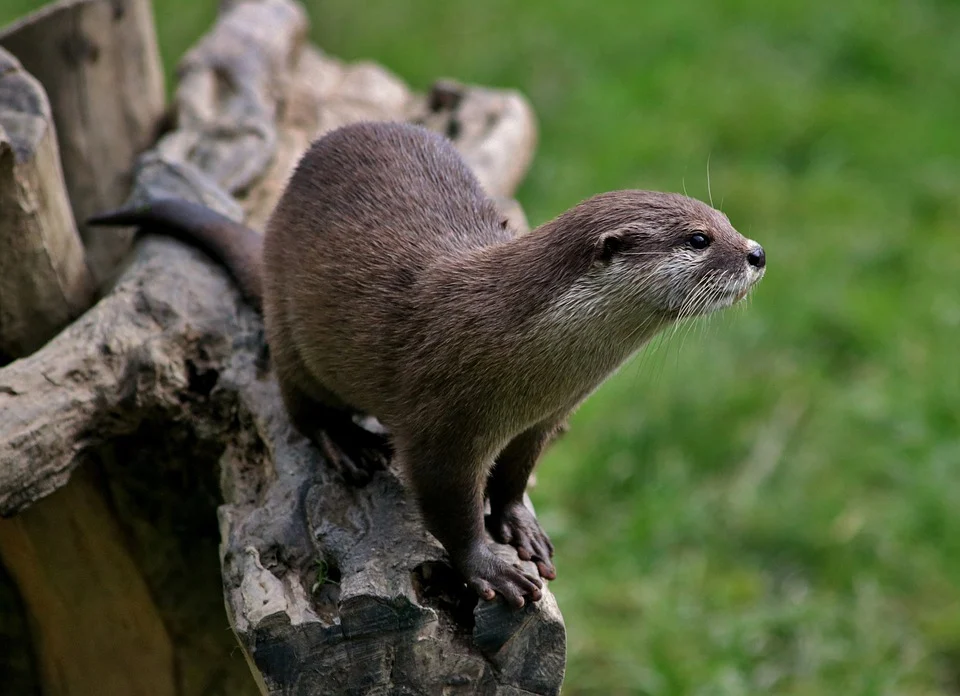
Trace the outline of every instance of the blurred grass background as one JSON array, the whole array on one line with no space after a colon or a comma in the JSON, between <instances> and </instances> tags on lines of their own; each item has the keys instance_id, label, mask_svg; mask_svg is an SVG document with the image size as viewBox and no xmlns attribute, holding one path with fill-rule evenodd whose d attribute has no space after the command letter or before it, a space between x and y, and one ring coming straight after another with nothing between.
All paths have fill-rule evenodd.
<instances>
[{"instance_id":1,"label":"blurred grass background","mask_svg":"<svg viewBox=\"0 0 960 696\"><path fill-rule=\"evenodd\" d=\"M714 200L741 231L765 244L770 266L750 305L659 342L603 387L574 419L571 431L543 462L533 499L557 547L558 580L552 584L568 624L569 656L565 693L738 695L750 694L911 696L960 693L960 243L960 3L947 0L809 0L798 4L754 0L584 3L573 0L367 0L307 0L314 40L327 51L348 59L373 58L422 89L438 76L521 89L533 102L542 127L538 156L519 197L535 225L602 190L635 187L680 191L706 199L708 162ZM216 15L213 1L154 0L167 72ZM40 4L35 0L3 0L0 23Z\"/></svg>"}]
</instances>

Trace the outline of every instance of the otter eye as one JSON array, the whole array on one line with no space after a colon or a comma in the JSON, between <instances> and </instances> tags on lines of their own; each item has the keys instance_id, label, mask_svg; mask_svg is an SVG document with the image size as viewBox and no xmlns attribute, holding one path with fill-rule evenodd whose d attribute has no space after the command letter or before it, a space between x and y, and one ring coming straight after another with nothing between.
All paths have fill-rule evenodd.
<instances>
[{"instance_id":1,"label":"otter eye","mask_svg":"<svg viewBox=\"0 0 960 696\"><path fill-rule=\"evenodd\" d=\"M710 239L704 233L694 233L688 238L687 243L693 248L699 250L707 248L710 244Z\"/></svg>"}]
</instances>

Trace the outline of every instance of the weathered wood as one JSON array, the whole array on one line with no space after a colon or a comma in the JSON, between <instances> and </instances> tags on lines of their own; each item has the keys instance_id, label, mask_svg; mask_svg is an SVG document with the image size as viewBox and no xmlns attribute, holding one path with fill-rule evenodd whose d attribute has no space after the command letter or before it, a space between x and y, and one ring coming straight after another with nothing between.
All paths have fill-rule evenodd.
<instances>
[{"instance_id":1,"label":"weathered wood","mask_svg":"<svg viewBox=\"0 0 960 696\"><path fill-rule=\"evenodd\" d=\"M117 264L129 249L133 230L90 231L82 222L95 212L117 206L129 194L131 166L136 154L146 149L154 141L164 107L164 91L162 67L157 46L150 0L64 0L46 6L0 32L0 44L16 56L29 72L43 84L49 97L56 126L67 189L86 246L88 263L98 283L103 283L114 271Z\"/></svg>"},{"instance_id":2,"label":"weathered wood","mask_svg":"<svg viewBox=\"0 0 960 696\"><path fill-rule=\"evenodd\" d=\"M75 684L96 684L96 693L103 696L177 696L171 640L141 575L125 547L122 531L87 469L78 471L68 486L13 519L0 519L0 556L15 579L34 622L33 634L39 638L36 653L44 696L76 693Z\"/></svg>"},{"instance_id":3,"label":"weathered wood","mask_svg":"<svg viewBox=\"0 0 960 696\"><path fill-rule=\"evenodd\" d=\"M436 82L427 96L419 100L413 114L414 120L456 139L461 153L477 174L486 191L494 197L510 196L521 182L532 160L537 138L536 125L529 103L518 92L480 88L467 89L458 82L445 79Z\"/></svg>"},{"instance_id":4,"label":"weathered wood","mask_svg":"<svg viewBox=\"0 0 960 696\"><path fill-rule=\"evenodd\" d=\"M550 591L537 604L515 613L497 602L479 604L448 565L443 549L425 530L398 471L384 471L363 489L352 488L288 422L265 356L260 317L242 302L224 271L199 252L164 237L146 237L112 292L40 352L0 370L0 409L11 416L0 420L0 514L11 514L63 485L84 453L136 438L143 456L161 470L171 454L170 433L187 433L192 452L219 455L222 504L219 509L223 589L229 621L264 691L277 694L406 693L557 693L562 679L566 644L562 620ZM534 134L532 113L519 96L461 86L462 99L428 113L426 96L413 94L391 73L370 64L346 65L302 43L306 27L302 10L289 0L259 0L229 4L212 32L188 56L178 94L179 126L139 161L132 201L171 194L190 197L261 227L298 156L314 136L337 125L366 118L422 120L448 133L505 208L519 209L510 198L534 144L517 138L517 133ZM486 93L486 109L461 111ZM455 119L462 124L454 133L443 124ZM517 562L510 547L498 551Z\"/></svg>"},{"instance_id":5,"label":"weathered wood","mask_svg":"<svg viewBox=\"0 0 960 696\"><path fill-rule=\"evenodd\" d=\"M93 298L94 287L84 259L84 253L66 194L56 142L56 133L48 102L41 85L25 71L15 58L0 47L0 363L36 350L89 306Z\"/></svg>"},{"instance_id":6,"label":"weathered wood","mask_svg":"<svg viewBox=\"0 0 960 696\"><path fill-rule=\"evenodd\" d=\"M205 36L185 55L178 68L180 82L176 97L178 128L164 137L154 150L165 161L190 163L216 181L222 189L231 194L241 193L263 174L277 150L277 118L292 67L304 46L308 24L303 8L291 2L239 2L223 14L215 30Z\"/></svg>"}]
</instances>

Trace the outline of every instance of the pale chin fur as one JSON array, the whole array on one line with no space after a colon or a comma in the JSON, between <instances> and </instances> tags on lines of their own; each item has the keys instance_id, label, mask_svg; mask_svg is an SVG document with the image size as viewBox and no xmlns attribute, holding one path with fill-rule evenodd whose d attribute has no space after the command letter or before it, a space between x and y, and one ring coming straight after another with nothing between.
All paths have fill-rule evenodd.
<instances>
[{"instance_id":1,"label":"pale chin fur","mask_svg":"<svg viewBox=\"0 0 960 696\"><path fill-rule=\"evenodd\" d=\"M706 315L731 306L744 299L755 284L763 277L765 269L757 269L745 264L744 271L733 276L725 272L709 272L695 284L692 290L685 290L689 285L689 272L694 265L699 263L699 259L691 253L684 251L673 255L656 269L656 273L662 277L672 279L671 290L667 295L666 310L676 315L677 320ZM679 253L684 255L682 259L678 259Z\"/></svg>"},{"instance_id":2,"label":"pale chin fur","mask_svg":"<svg viewBox=\"0 0 960 696\"><path fill-rule=\"evenodd\" d=\"M764 269L758 270L750 268L738 278L730 279L726 287L718 291L715 300L700 313L705 314L732 306L743 300L749 293L753 287L764 276Z\"/></svg>"}]
</instances>

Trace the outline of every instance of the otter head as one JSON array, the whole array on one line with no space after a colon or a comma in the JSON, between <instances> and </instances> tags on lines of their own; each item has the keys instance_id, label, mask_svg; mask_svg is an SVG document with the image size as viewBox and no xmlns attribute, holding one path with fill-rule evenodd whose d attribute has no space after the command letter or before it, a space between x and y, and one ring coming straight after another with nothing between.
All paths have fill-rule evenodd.
<instances>
[{"instance_id":1,"label":"otter head","mask_svg":"<svg viewBox=\"0 0 960 696\"><path fill-rule=\"evenodd\" d=\"M585 278L594 287L602 285L613 291L609 297L623 310L637 311L643 316L654 315L666 322L704 314L729 306L742 299L765 273L765 253L760 245L738 233L724 214L697 200L677 194L642 191L618 191L596 196L574 209L581 229L589 229L591 263Z\"/></svg>"}]
</instances>

